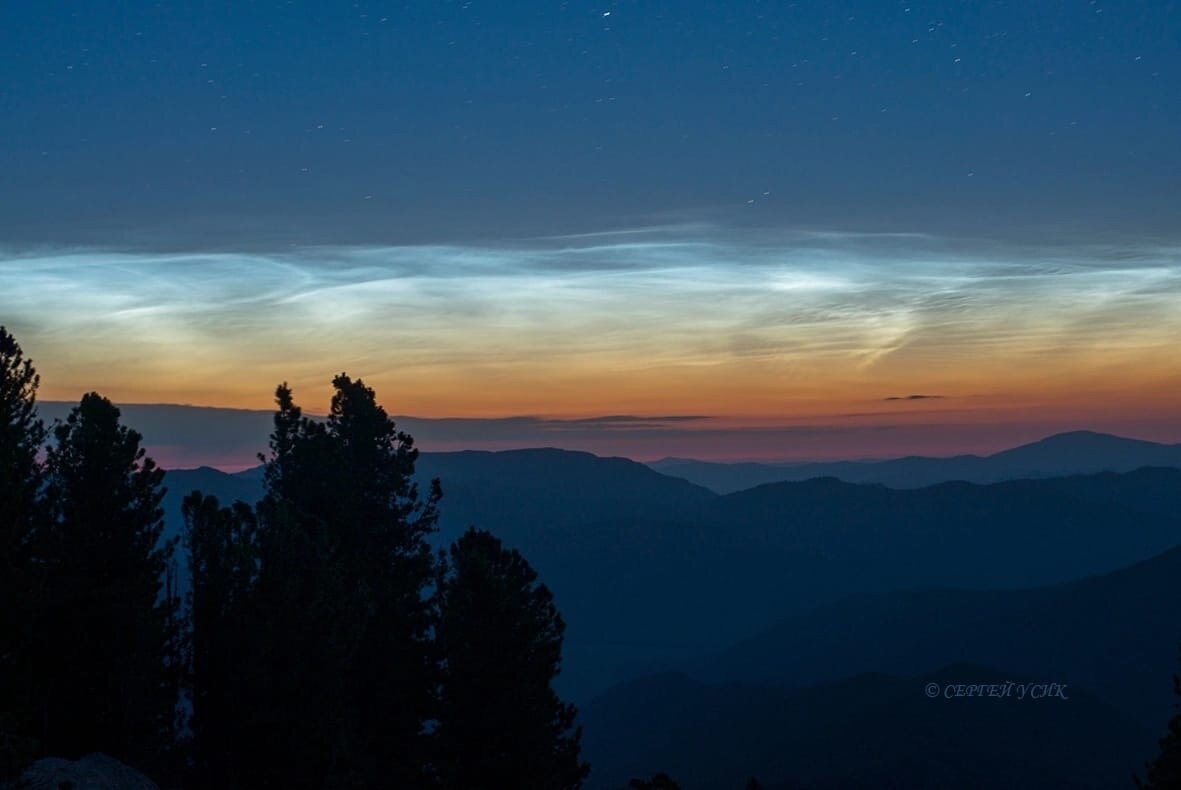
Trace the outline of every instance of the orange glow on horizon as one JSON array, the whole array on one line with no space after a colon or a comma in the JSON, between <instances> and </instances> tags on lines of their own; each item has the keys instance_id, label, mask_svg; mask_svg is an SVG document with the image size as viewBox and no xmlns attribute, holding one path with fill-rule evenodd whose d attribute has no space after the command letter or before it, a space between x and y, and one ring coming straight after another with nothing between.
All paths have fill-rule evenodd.
<instances>
[{"instance_id":1,"label":"orange glow on horizon","mask_svg":"<svg viewBox=\"0 0 1181 790\"><path fill-rule=\"evenodd\" d=\"M599 238L582 246L563 240L544 246L324 248L269 254L64 252L6 261L0 311L42 374L44 400L72 400L93 389L120 403L177 403L270 411L276 384L287 381L307 414L326 412L333 374L344 371L373 387L389 413L425 418L489 419L522 416L575 420L610 415L710 417L709 423L681 425L682 441L720 427L856 427L863 452L844 439L829 449L846 454L915 446L974 447L989 441L986 426L1025 426L1023 435L1062 426L1099 429L1110 424L1167 438L1180 418L1181 265L1175 249L1149 246L1112 250L1068 243L1037 249L1005 247L966 254L954 240L730 231L698 228ZM820 438L803 441L796 431L798 452L829 453ZM911 430L911 439L868 435L874 427ZM741 454L741 435L735 434L727 452ZM661 452L633 444L629 453ZM750 453L778 451L750 444Z\"/></svg>"}]
</instances>

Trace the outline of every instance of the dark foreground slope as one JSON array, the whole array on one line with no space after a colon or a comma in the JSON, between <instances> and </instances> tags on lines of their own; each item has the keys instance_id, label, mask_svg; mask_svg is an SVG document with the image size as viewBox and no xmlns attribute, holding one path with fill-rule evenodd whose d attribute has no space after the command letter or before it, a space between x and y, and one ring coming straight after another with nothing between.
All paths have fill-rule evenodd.
<instances>
[{"instance_id":1,"label":"dark foreground slope","mask_svg":"<svg viewBox=\"0 0 1181 790\"><path fill-rule=\"evenodd\" d=\"M608 787L626 772L666 770L691 779L685 787L735 787L745 772L777 781L793 778L813 787L1118 787L1154 753L1155 742L1173 711L1172 676L1176 669L1181 627L1175 604L1181 597L1181 547L1121 570L1068 583L1026 590L996 591L928 590L854 596L787 620L713 658L683 665L688 674L647 676L618 685L585 708L587 751L599 771L595 787ZM921 682L896 679L921 677L938 684L1033 680L1065 684L1069 704L1053 699L928 699Z\"/></svg>"},{"instance_id":2,"label":"dark foreground slope","mask_svg":"<svg viewBox=\"0 0 1181 790\"><path fill-rule=\"evenodd\" d=\"M694 674L714 681L739 681L796 687L870 671L909 675L928 671L952 662L973 662L1084 687L1147 728L1162 729L1172 705L1170 675L1176 670L1181 623L1175 603L1181 599L1181 551L1179 547L1152 559L1112 573L1058 585L1019 591L926 590L855 596L794 617L694 668Z\"/></svg>"},{"instance_id":3,"label":"dark foreground slope","mask_svg":"<svg viewBox=\"0 0 1181 790\"><path fill-rule=\"evenodd\" d=\"M687 790L735 790L754 775L767 788L959 788L1110 788L1131 786L1131 776L1150 752L1152 735L1123 719L1119 713L1080 689L1067 689L1065 697L1018 698L1018 685L1031 679L975 665L959 664L913 678L867 675L790 692L775 687L746 684L705 684L674 673L652 676L619 685L589 704L584 711L584 753L593 766L588 788L624 788L629 778L666 771ZM941 690L949 684L1014 682L1008 696L943 698ZM935 698L928 697L928 684L938 690Z\"/></svg>"}]
</instances>

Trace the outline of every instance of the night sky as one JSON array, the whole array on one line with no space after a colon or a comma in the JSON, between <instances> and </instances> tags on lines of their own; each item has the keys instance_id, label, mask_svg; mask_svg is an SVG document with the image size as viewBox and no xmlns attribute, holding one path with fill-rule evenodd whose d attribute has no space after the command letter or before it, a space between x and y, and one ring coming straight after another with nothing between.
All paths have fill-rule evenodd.
<instances>
[{"instance_id":1,"label":"night sky","mask_svg":"<svg viewBox=\"0 0 1181 790\"><path fill-rule=\"evenodd\" d=\"M6 3L0 11L0 315L42 369L46 397L68 400L95 388L118 400L266 408L275 383L288 378L313 409L340 368L374 383L393 411L427 417L683 415L840 429L853 414L886 426L923 424L922 432L839 446L841 455L967 449L1062 428L1106 428L1149 438L1181 440L1181 354L1181 2L698 2L143 3L95 2ZM832 455L817 442L757 452L782 457ZM940 399L884 400L916 393L943 395Z\"/></svg>"}]
</instances>

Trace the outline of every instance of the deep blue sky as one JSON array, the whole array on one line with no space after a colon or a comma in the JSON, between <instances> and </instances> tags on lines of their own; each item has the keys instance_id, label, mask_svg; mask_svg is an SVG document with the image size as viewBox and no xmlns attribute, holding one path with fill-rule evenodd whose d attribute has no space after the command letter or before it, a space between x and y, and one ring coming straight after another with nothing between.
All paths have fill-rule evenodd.
<instances>
[{"instance_id":1,"label":"deep blue sky","mask_svg":"<svg viewBox=\"0 0 1181 790\"><path fill-rule=\"evenodd\" d=\"M500 2L469 0L414 2L38 2L4 2L0 21L0 245L235 248L331 243L454 242L703 221L793 228L917 232L1046 240L1099 236L1175 238L1181 215L1181 4L1161 1L857 2Z\"/></svg>"}]
</instances>

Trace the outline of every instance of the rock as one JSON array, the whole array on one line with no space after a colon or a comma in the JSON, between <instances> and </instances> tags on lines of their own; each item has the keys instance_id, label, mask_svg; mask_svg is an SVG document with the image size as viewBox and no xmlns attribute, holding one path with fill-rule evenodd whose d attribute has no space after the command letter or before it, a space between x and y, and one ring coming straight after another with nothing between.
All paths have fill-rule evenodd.
<instances>
[{"instance_id":1,"label":"rock","mask_svg":"<svg viewBox=\"0 0 1181 790\"><path fill-rule=\"evenodd\" d=\"M57 758L45 758L38 761L27 769L15 785L16 790L159 790L157 785L140 772L105 754L95 753L74 761Z\"/></svg>"}]
</instances>

